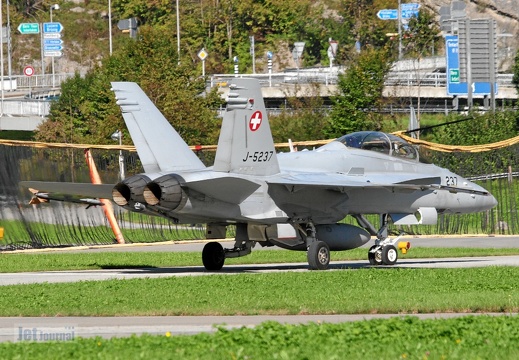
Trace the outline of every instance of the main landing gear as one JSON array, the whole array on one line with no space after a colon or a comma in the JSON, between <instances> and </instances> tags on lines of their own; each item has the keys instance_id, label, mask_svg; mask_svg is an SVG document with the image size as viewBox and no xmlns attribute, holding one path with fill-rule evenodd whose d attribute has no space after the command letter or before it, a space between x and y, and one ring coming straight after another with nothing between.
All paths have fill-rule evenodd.
<instances>
[{"instance_id":1,"label":"main landing gear","mask_svg":"<svg viewBox=\"0 0 519 360\"><path fill-rule=\"evenodd\" d=\"M381 216L381 221L382 225L380 229L376 234L377 238L374 245L368 250L368 260L371 265L395 265L398 259L398 253L396 245L405 254L410 247L410 242L399 242L401 235L392 240L389 237L387 232L388 220L389 215L385 214Z\"/></svg>"},{"instance_id":2,"label":"main landing gear","mask_svg":"<svg viewBox=\"0 0 519 360\"><path fill-rule=\"evenodd\" d=\"M208 242L204 247L202 251L202 262L207 271L218 271L222 269L226 258L241 257L250 254L254 243L253 241L249 240L247 233L247 224L237 224L236 229L236 235L234 247L229 249L224 248L219 242Z\"/></svg>"},{"instance_id":3,"label":"main landing gear","mask_svg":"<svg viewBox=\"0 0 519 360\"><path fill-rule=\"evenodd\" d=\"M220 243L216 242L210 242L205 245L202 251L202 261L205 268L209 271L217 271L221 270L224 264L226 258L239 257L247 255L251 253L253 242L251 241L247 241L239 242L237 241L232 249L224 249Z\"/></svg>"},{"instance_id":4,"label":"main landing gear","mask_svg":"<svg viewBox=\"0 0 519 360\"><path fill-rule=\"evenodd\" d=\"M316 231L315 227L312 223L308 223L306 231L307 258L310 270L325 270L328 268L330 260L330 250L328 244L322 241L317 240L316 235Z\"/></svg>"}]
</instances>

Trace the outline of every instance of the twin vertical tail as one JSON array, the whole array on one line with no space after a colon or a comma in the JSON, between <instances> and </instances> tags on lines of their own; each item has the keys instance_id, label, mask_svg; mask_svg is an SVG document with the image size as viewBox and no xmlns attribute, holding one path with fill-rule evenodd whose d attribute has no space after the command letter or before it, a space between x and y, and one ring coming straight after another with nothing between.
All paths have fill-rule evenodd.
<instances>
[{"instance_id":1,"label":"twin vertical tail","mask_svg":"<svg viewBox=\"0 0 519 360\"><path fill-rule=\"evenodd\" d=\"M255 79L247 79L235 78L230 81L226 110L223 119L213 171L222 172L266 176L279 173L279 166L277 158L259 81ZM146 173L158 173L196 170L205 169L204 165L136 83L126 82L112 82L112 89L115 93L117 101Z\"/></svg>"},{"instance_id":2,"label":"twin vertical tail","mask_svg":"<svg viewBox=\"0 0 519 360\"><path fill-rule=\"evenodd\" d=\"M237 78L230 81L226 110L223 119L213 171L221 172L266 176L279 173L279 167L269 123L259 81L255 79L247 79Z\"/></svg>"},{"instance_id":3,"label":"twin vertical tail","mask_svg":"<svg viewBox=\"0 0 519 360\"><path fill-rule=\"evenodd\" d=\"M205 165L201 161L185 142L139 86L135 83L129 82L112 82L111 84L118 104L121 108L122 114L146 173L152 173L204 169Z\"/></svg>"}]
</instances>

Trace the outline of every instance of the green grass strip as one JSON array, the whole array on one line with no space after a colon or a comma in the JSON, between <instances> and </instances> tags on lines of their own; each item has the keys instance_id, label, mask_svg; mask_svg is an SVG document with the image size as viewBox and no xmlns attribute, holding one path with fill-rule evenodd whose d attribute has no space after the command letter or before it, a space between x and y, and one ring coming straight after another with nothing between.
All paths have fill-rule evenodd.
<instances>
[{"instance_id":1,"label":"green grass strip","mask_svg":"<svg viewBox=\"0 0 519 360\"><path fill-rule=\"evenodd\" d=\"M411 313L450 312L515 312L519 310L519 267L486 267L465 269L431 269L371 268L355 270L200 276L99 281L85 281L74 283L50 283L23 285L1 286L0 316L108 316L161 315L314 314Z\"/></svg>"},{"instance_id":2,"label":"green grass strip","mask_svg":"<svg viewBox=\"0 0 519 360\"><path fill-rule=\"evenodd\" d=\"M519 359L519 316L469 316L455 319L422 320L412 317L333 324L282 325L275 322L268 322L254 328L244 328L233 330L220 329L214 334L200 334L193 336L156 336L146 335L106 340L101 338L79 339L57 343L0 343L0 351L3 359L132 359L137 358L150 359L350 359Z\"/></svg>"},{"instance_id":3,"label":"green grass strip","mask_svg":"<svg viewBox=\"0 0 519 360\"><path fill-rule=\"evenodd\" d=\"M0 254L1 263L0 272L21 272L59 270L74 270L124 268L197 266L202 266L201 252L112 252L86 253L39 253L11 254L7 252ZM503 255L519 255L519 249L496 249L440 248L418 248L412 248L407 255L400 255L401 259L425 258L436 257L442 258L450 257L498 256ZM251 264L307 262L306 252L270 250L252 251L251 255L239 258L227 259L225 264ZM331 260L367 260L367 249L355 249L350 251L332 252Z\"/></svg>"}]
</instances>

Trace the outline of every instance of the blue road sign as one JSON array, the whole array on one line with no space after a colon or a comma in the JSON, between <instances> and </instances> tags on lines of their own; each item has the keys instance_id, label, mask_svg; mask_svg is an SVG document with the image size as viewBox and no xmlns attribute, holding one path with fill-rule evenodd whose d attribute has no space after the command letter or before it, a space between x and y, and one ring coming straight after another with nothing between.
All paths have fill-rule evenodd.
<instances>
[{"instance_id":1,"label":"blue road sign","mask_svg":"<svg viewBox=\"0 0 519 360\"><path fill-rule=\"evenodd\" d=\"M377 12L377 17L382 20L397 20L398 18L398 9L385 9Z\"/></svg>"},{"instance_id":2,"label":"blue road sign","mask_svg":"<svg viewBox=\"0 0 519 360\"><path fill-rule=\"evenodd\" d=\"M446 62L447 66L446 70L447 84L447 95L468 95L468 86L467 82L461 82L460 75L459 44L458 36L454 35L445 36L446 44ZM487 82L474 82L472 85L472 95L490 95L491 91L491 83ZM494 83L494 91L496 95L498 91L497 83Z\"/></svg>"},{"instance_id":3,"label":"blue road sign","mask_svg":"<svg viewBox=\"0 0 519 360\"><path fill-rule=\"evenodd\" d=\"M402 3L400 6L402 11L407 10L417 10L419 9L421 5L418 3Z\"/></svg>"},{"instance_id":4,"label":"blue road sign","mask_svg":"<svg viewBox=\"0 0 519 360\"><path fill-rule=\"evenodd\" d=\"M59 39L44 39L44 44L45 46L50 45L59 45L63 44L63 40Z\"/></svg>"},{"instance_id":5,"label":"blue road sign","mask_svg":"<svg viewBox=\"0 0 519 360\"><path fill-rule=\"evenodd\" d=\"M43 30L44 33L58 33L62 32L64 28L61 23L57 22L53 22L51 23L44 23Z\"/></svg>"},{"instance_id":6,"label":"blue road sign","mask_svg":"<svg viewBox=\"0 0 519 360\"><path fill-rule=\"evenodd\" d=\"M44 51L59 51L63 49L64 48L60 45L44 45Z\"/></svg>"},{"instance_id":7,"label":"blue road sign","mask_svg":"<svg viewBox=\"0 0 519 360\"><path fill-rule=\"evenodd\" d=\"M409 9L402 9L401 13L402 15L402 19L409 19L413 17L418 17L419 10Z\"/></svg>"},{"instance_id":8,"label":"blue road sign","mask_svg":"<svg viewBox=\"0 0 519 360\"><path fill-rule=\"evenodd\" d=\"M458 36L451 35L453 36L446 36L446 62L447 66L446 70L447 80L447 95L466 95L468 92L466 83L461 83L459 79L459 73L460 69L459 60L459 41ZM453 81L456 73L458 73L458 81Z\"/></svg>"}]
</instances>

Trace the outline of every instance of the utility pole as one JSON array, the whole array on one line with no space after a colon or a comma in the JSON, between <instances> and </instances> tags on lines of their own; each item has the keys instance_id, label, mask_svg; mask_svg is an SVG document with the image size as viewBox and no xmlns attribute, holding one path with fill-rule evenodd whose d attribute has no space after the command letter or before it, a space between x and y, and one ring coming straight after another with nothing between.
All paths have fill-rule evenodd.
<instances>
[{"instance_id":1,"label":"utility pole","mask_svg":"<svg viewBox=\"0 0 519 360\"><path fill-rule=\"evenodd\" d=\"M403 47L402 44L402 29L401 31L402 19L401 0L398 0L398 30L399 44L398 51L399 49L398 58L400 61L402 58Z\"/></svg>"}]
</instances>

